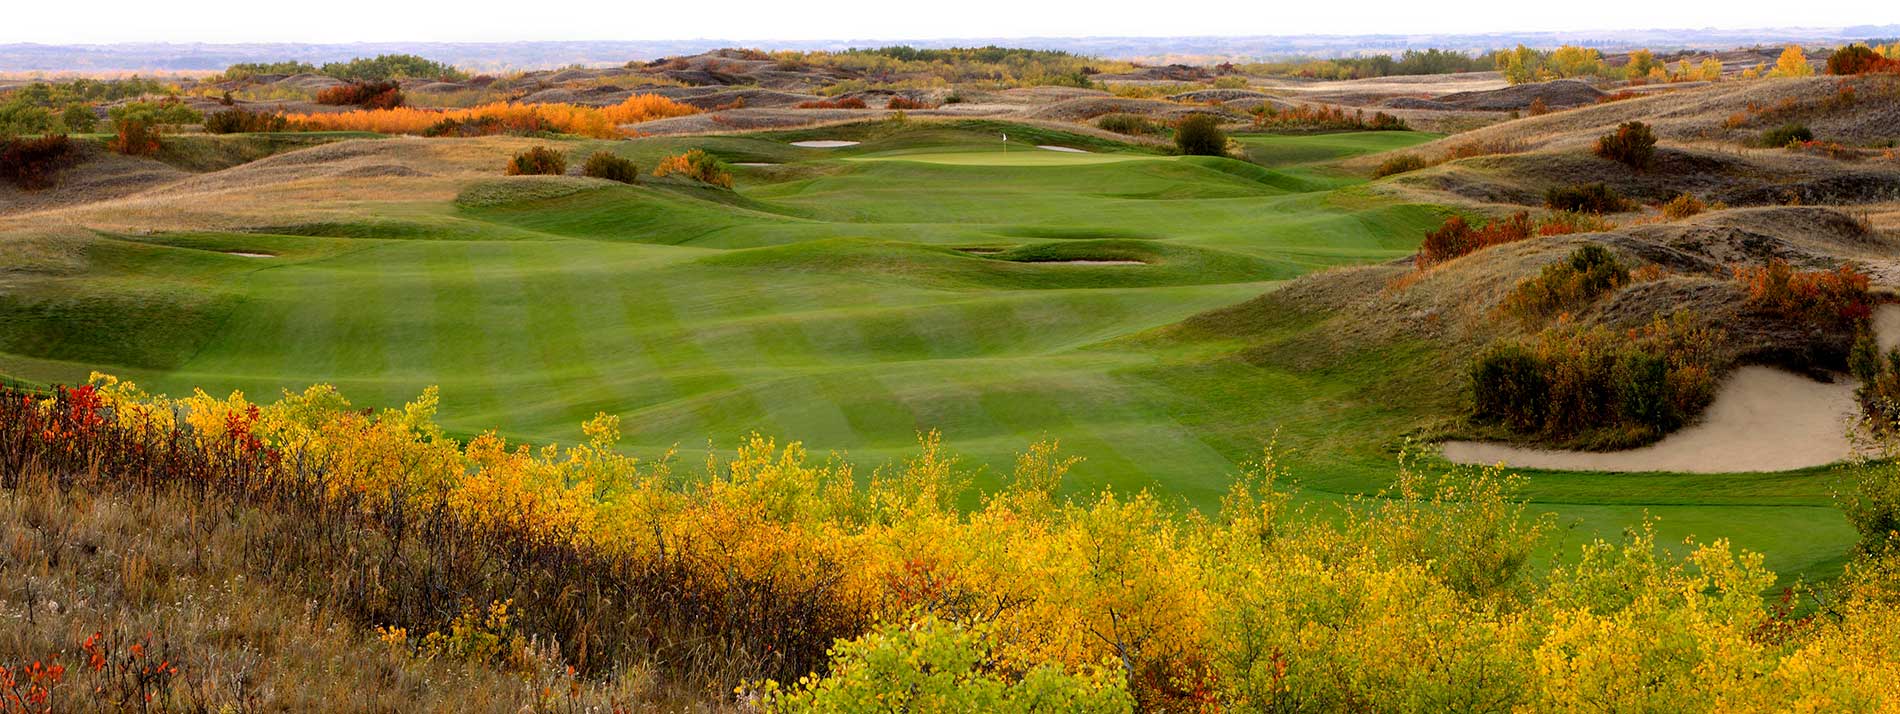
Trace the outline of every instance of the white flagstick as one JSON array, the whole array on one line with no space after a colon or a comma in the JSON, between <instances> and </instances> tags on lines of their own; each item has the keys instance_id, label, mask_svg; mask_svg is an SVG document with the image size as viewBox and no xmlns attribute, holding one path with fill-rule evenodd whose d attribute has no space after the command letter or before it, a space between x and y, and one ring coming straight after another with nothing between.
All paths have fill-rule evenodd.
<instances>
[{"instance_id":1,"label":"white flagstick","mask_svg":"<svg viewBox=\"0 0 1900 714\"><path fill-rule=\"evenodd\" d=\"M1006 133L1001 134L1004 145L1004 152L1007 153L1007 143L1008 139Z\"/></svg>"}]
</instances>

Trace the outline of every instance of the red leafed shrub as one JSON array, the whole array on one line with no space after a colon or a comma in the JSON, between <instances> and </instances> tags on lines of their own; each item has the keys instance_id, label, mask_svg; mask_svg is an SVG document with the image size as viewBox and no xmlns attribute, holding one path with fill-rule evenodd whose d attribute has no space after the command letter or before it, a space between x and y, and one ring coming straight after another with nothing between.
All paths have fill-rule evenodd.
<instances>
[{"instance_id":1,"label":"red leafed shrub","mask_svg":"<svg viewBox=\"0 0 1900 714\"><path fill-rule=\"evenodd\" d=\"M1869 276L1846 264L1834 270L1797 271L1784 261L1776 258L1764 266L1736 269L1736 278L1748 287L1750 305L1799 323L1850 332L1864 324L1872 314Z\"/></svg>"},{"instance_id":2,"label":"red leafed shrub","mask_svg":"<svg viewBox=\"0 0 1900 714\"><path fill-rule=\"evenodd\" d=\"M1473 228L1461 215L1447 218L1441 227L1427 234L1419 250L1416 263L1422 269L1492 246L1523 240L1533 235L1533 227L1527 212L1519 212L1505 219L1492 221L1480 227Z\"/></svg>"},{"instance_id":3,"label":"red leafed shrub","mask_svg":"<svg viewBox=\"0 0 1900 714\"><path fill-rule=\"evenodd\" d=\"M1834 75L1854 75L1885 72L1900 72L1900 62L1887 58L1871 48L1864 45L1849 45L1836 50L1827 60L1827 73Z\"/></svg>"},{"instance_id":4,"label":"red leafed shrub","mask_svg":"<svg viewBox=\"0 0 1900 714\"><path fill-rule=\"evenodd\" d=\"M860 98L853 97L836 100L830 100L808 101L797 104L795 108L814 109L867 109L867 104Z\"/></svg>"},{"instance_id":5,"label":"red leafed shrub","mask_svg":"<svg viewBox=\"0 0 1900 714\"><path fill-rule=\"evenodd\" d=\"M48 135L34 139L17 138L0 141L0 177L22 189L31 190L43 188L50 185L53 174L70 160L74 146L65 135Z\"/></svg>"},{"instance_id":6,"label":"red leafed shrub","mask_svg":"<svg viewBox=\"0 0 1900 714\"><path fill-rule=\"evenodd\" d=\"M380 81L376 82L354 82L324 89L317 94L316 101L321 104L339 106L356 106L367 109L393 109L403 105L404 98L397 83L392 81Z\"/></svg>"},{"instance_id":7,"label":"red leafed shrub","mask_svg":"<svg viewBox=\"0 0 1900 714\"><path fill-rule=\"evenodd\" d=\"M1614 133L1600 137L1595 148L1596 155L1625 164L1633 168L1642 169L1647 167L1652 159L1657 141L1649 126L1641 122L1628 122L1620 125Z\"/></svg>"},{"instance_id":8,"label":"red leafed shrub","mask_svg":"<svg viewBox=\"0 0 1900 714\"><path fill-rule=\"evenodd\" d=\"M894 96L889 101L886 108L893 110L915 110L934 109L937 105L919 101L912 100L901 96Z\"/></svg>"},{"instance_id":9,"label":"red leafed shrub","mask_svg":"<svg viewBox=\"0 0 1900 714\"><path fill-rule=\"evenodd\" d=\"M113 151L124 155L145 156L157 153L160 147L159 133L156 127L142 120L123 120L116 123L116 132L114 138L108 142L108 147Z\"/></svg>"}]
</instances>

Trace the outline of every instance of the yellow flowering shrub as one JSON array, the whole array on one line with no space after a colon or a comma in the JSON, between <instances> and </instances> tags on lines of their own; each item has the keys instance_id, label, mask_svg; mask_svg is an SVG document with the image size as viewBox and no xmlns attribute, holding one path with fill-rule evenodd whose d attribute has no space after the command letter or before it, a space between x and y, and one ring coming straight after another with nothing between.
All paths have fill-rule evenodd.
<instances>
[{"instance_id":1,"label":"yellow flowering shrub","mask_svg":"<svg viewBox=\"0 0 1900 714\"><path fill-rule=\"evenodd\" d=\"M746 656L831 663L827 671L743 688L763 705L787 711L987 708L1204 711L1895 711L1900 703L1900 564L1870 545L1810 614L1762 598L1775 581L1759 554L1736 552L1724 541L1695 545L1682 557L1660 548L1647 524L1616 541L1593 540L1559 566L1531 563L1554 529L1516 496L1522 479L1489 469L1428 470L1408 458L1386 492L1321 508L1298 504L1271 447L1237 474L1217 511L1198 514L1146 491L1058 495L1076 460L1050 441L1029 446L1000 490L971 495L972 473L933 432L922 434L913 455L863 477L840 458L814 458L802 445L752 434L730 452L710 454L698 473L677 473L670 454L649 463L622 454L620 419L602 413L582 425L585 442L569 447L512 444L493 431L460 443L437 426L434 388L398 409L364 410L321 384L261 406L239 393L168 400L101 374L88 386L13 414L60 423L31 433L57 438L97 422L145 435L175 428L212 452L239 454L321 475L324 496L449 516L464 524L621 568L654 562L668 592L707 593L703 602L773 602L770 596L824 598L824 608L786 608L814 619L747 625L858 635L802 652L753 652ZM390 622L379 637L414 650L488 661L563 613L524 609L501 598L472 597L452 622L434 621L419 640ZM1885 523L1886 501L1863 494L1857 502L1869 524Z\"/></svg>"}]
</instances>

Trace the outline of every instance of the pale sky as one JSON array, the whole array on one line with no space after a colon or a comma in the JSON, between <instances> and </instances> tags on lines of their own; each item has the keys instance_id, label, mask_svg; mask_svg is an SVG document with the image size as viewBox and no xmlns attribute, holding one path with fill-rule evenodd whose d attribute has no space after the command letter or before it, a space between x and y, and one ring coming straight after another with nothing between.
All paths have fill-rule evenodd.
<instances>
[{"instance_id":1,"label":"pale sky","mask_svg":"<svg viewBox=\"0 0 1900 714\"><path fill-rule=\"evenodd\" d=\"M1208 0L1168 3L1085 2L1034 0L730 0L719 2L612 0L510 1L491 11L479 4L383 0L330 0L314 3L278 3L253 0L97 0L77 5L21 0L0 12L0 43L255 42L610 40L731 39L735 40L918 39L965 37L1400 34L1607 29L1813 27L1900 23L1900 0L1826 0L1822 2L1650 0L1297 0Z\"/></svg>"}]
</instances>

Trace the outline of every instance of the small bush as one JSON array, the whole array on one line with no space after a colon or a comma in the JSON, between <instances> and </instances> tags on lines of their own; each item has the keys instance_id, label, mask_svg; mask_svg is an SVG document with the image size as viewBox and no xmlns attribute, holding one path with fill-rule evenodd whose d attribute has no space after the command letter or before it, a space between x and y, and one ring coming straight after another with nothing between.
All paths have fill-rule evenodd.
<instances>
[{"instance_id":1,"label":"small bush","mask_svg":"<svg viewBox=\"0 0 1900 714\"><path fill-rule=\"evenodd\" d=\"M256 112L236 108L212 113L206 117L204 128L207 133L218 134L269 132L279 132L287 130L288 122L281 114L265 112Z\"/></svg>"},{"instance_id":2,"label":"small bush","mask_svg":"<svg viewBox=\"0 0 1900 714\"><path fill-rule=\"evenodd\" d=\"M1225 155L1227 139L1225 132L1221 129L1219 117L1207 114L1192 114L1176 122L1174 140L1177 147L1185 155L1218 156Z\"/></svg>"},{"instance_id":3,"label":"small bush","mask_svg":"<svg viewBox=\"0 0 1900 714\"><path fill-rule=\"evenodd\" d=\"M1383 161L1373 172L1373 178L1381 178L1426 168L1430 165L1424 158L1417 155L1408 153L1393 156Z\"/></svg>"},{"instance_id":4,"label":"small bush","mask_svg":"<svg viewBox=\"0 0 1900 714\"><path fill-rule=\"evenodd\" d=\"M1595 155L1622 163L1636 169L1643 169L1649 166L1653 158L1656 139L1649 126L1641 122L1628 122L1619 126L1614 133L1600 137L1595 148Z\"/></svg>"},{"instance_id":5,"label":"small bush","mask_svg":"<svg viewBox=\"0 0 1900 714\"><path fill-rule=\"evenodd\" d=\"M34 190L50 186L53 175L71 160L73 149L71 141L64 135L49 135L32 139L19 138L0 140L0 177L24 190Z\"/></svg>"},{"instance_id":6,"label":"small bush","mask_svg":"<svg viewBox=\"0 0 1900 714\"><path fill-rule=\"evenodd\" d=\"M893 96L887 104L886 108L892 110L914 110L933 109L937 106L924 102L912 100L901 96Z\"/></svg>"},{"instance_id":7,"label":"small bush","mask_svg":"<svg viewBox=\"0 0 1900 714\"><path fill-rule=\"evenodd\" d=\"M1544 423L1549 386L1542 363L1530 350L1517 343L1495 343L1475 360L1471 373L1474 395L1474 408L1477 418L1502 421L1512 428L1523 431L1535 430Z\"/></svg>"},{"instance_id":8,"label":"small bush","mask_svg":"<svg viewBox=\"0 0 1900 714\"><path fill-rule=\"evenodd\" d=\"M733 183L731 175L722 162L715 157L699 149L693 149L682 154L667 157L657 165L652 175L656 177L662 177L678 174L705 183L728 189L732 189Z\"/></svg>"},{"instance_id":9,"label":"small bush","mask_svg":"<svg viewBox=\"0 0 1900 714\"><path fill-rule=\"evenodd\" d=\"M1143 116L1125 113L1112 113L1100 116L1095 121L1096 127L1112 132L1127 135L1152 135L1161 133L1164 129L1161 125Z\"/></svg>"},{"instance_id":10,"label":"small bush","mask_svg":"<svg viewBox=\"0 0 1900 714\"><path fill-rule=\"evenodd\" d=\"M403 106L404 98L397 83L392 81L374 81L372 82L353 82L327 88L318 92L315 98L316 103L337 106L357 106L365 109L380 110L394 109Z\"/></svg>"},{"instance_id":11,"label":"small bush","mask_svg":"<svg viewBox=\"0 0 1900 714\"><path fill-rule=\"evenodd\" d=\"M1790 123L1764 132L1758 139L1758 145L1769 148L1783 148L1798 142L1812 141L1814 137L1808 127L1800 123Z\"/></svg>"},{"instance_id":12,"label":"small bush","mask_svg":"<svg viewBox=\"0 0 1900 714\"><path fill-rule=\"evenodd\" d=\"M562 154L550 148L538 146L514 155L506 169L506 175L560 175L566 172L566 159Z\"/></svg>"},{"instance_id":13,"label":"small bush","mask_svg":"<svg viewBox=\"0 0 1900 714\"><path fill-rule=\"evenodd\" d=\"M1538 276L1521 280L1500 304L1502 311L1528 326L1536 325L1556 315L1581 309L1630 282L1630 272L1605 247L1592 243L1578 248L1563 261L1545 266Z\"/></svg>"},{"instance_id":14,"label":"small bush","mask_svg":"<svg viewBox=\"0 0 1900 714\"><path fill-rule=\"evenodd\" d=\"M1550 109L1546 101L1541 97L1536 97L1527 108L1528 116L1541 116L1550 113Z\"/></svg>"},{"instance_id":15,"label":"small bush","mask_svg":"<svg viewBox=\"0 0 1900 714\"><path fill-rule=\"evenodd\" d=\"M1688 193L1682 193L1661 206L1661 211L1665 218L1672 220L1679 220L1701 214L1709 208L1703 201Z\"/></svg>"},{"instance_id":16,"label":"small bush","mask_svg":"<svg viewBox=\"0 0 1900 714\"><path fill-rule=\"evenodd\" d=\"M81 104L76 104L68 107L61 115L61 122L67 131L78 133L90 133L96 129L98 118L92 107Z\"/></svg>"},{"instance_id":17,"label":"small bush","mask_svg":"<svg viewBox=\"0 0 1900 714\"><path fill-rule=\"evenodd\" d=\"M632 160L621 157L607 151L599 151L589 156L582 169L582 175L630 184L638 182L638 168Z\"/></svg>"},{"instance_id":18,"label":"small bush","mask_svg":"<svg viewBox=\"0 0 1900 714\"><path fill-rule=\"evenodd\" d=\"M1631 203L1623 198L1612 188L1601 182L1563 187L1551 187L1546 192L1546 205L1553 210L1595 214L1624 212L1632 208Z\"/></svg>"},{"instance_id":19,"label":"small bush","mask_svg":"<svg viewBox=\"0 0 1900 714\"><path fill-rule=\"evenodd\" d=\"M108 149L124 155L143 156L155 154L160 148L159 132L154 126L140 119L128 119L115 122L115 137L108 142Z\"/></svg>"}]
</instances>

